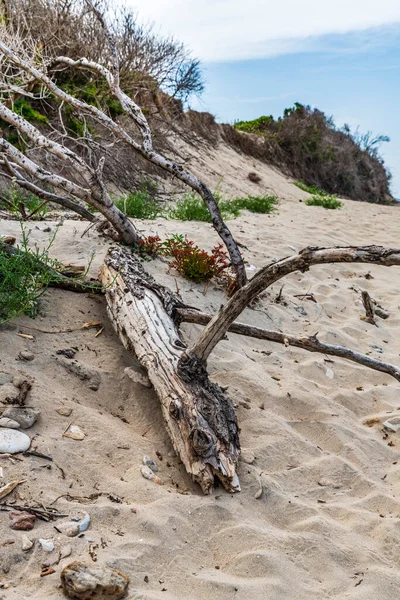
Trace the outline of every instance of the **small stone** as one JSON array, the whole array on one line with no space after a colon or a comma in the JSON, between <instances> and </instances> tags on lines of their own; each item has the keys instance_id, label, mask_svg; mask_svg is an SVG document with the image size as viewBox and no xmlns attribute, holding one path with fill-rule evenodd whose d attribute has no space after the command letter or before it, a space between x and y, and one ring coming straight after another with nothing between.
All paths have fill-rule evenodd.
<instances>
[{"instance_id":1,"label":"small stone","mask_svg":"<svg viewBox=\"0 0 400 600\"><path fill-rule=\"evenodd\" d=\"M241 457L244 463L245 462L247 464L253 464L255 461L255 457L254 453L250 450L244 449L242 449L241 453Z\"/></svg>"},{"instance_id":2,"label":"small stone","mask_svg":"<svg viewBox=\"0 0 400 600\"><path fill-rule=\"evenodd\" d=\"M64 432L63 436L66 437L70 438L74 440L82 441L85 437L86 435L82 429L79 426L75 425L70 425L66 432Z\"/></svg>"},{"instance_id":3,"label":"small stone","mask_svg":"<svg viewBox=\"0 0 400 600\"><path fill-rule=\"evenodd\" d=\"M61 407L57 409L56 408L56 412L62 416L66 416L67 417L71 415L73 409L70 407Z\"/></svg>"},{"instance_id":4,"label":"small stone","mask_svg":"<svg viewBox=\"0 0 400 600\"><path fill-rule=\"evenodd\" d=\"M149 480L151 480L158 484L162 484L160 479L148 466L144 465L142 465L140 469L141 473L143 477Z\"/></svg>"},{"instance_id":5,"label":"small stone","mask_svg":"<svg viewBox=\"0 0 400 600\"><path fill-rule=\"evenodd\" d=\"M29 437L25 434L17 430L13 429L5 428L0 428L0 453L8 453L13 454L27 451L31 445L31 441Z\"/></svg>"},{"instance_id":6,"label":"small stone","mask_svg":"<svg viewBox=\"0 0 400 600\"><path fill-rule=\"evenodd\" d=\"M18 429L20 428L20 424L16 421L5 417L1 417L3 418L0 418L0 427L4 427L12 429Z\"/></svg>"},{"instance_id":7,"label":"small stone","mask_svg":"<svg viewBox=\"0 0 400 600\"><path fill-rule=\"evenodd\" d=\"M60 523L56 525L56 529L61 533L69 537L74 537L78 535L80 533L79 529L79 525L76 523L67 522L63 523Z\"/></svg>"},{"instance_id":8,"label":"small stone","mask_svg":"<svg viewBox=\"0 0 400 600\"><path fill-rule=\"evenodd\" d=\"M136 371L130 367L126 367L124 370L125 375L126 375L135 383L141 384L143 386L147 388L151 388L152 384L150 380L147 375L141 373Z\"/></svg>"},{"instance_id":9,"label":"small stone","mask_svg":"<svg viewBox=\"0 0 400 600\"><path fill-rule=\"evenodd\" d=\"M21 351L18 356L19 359L22 360L29 361L33 361L34 359L34 355L32 352L26 351Z\"/></svg>"},{"instance_id":10,"label":"small stone","mask_svg":"<svg viewBox=\"0 0 400 600\"><path fill-rule=\"evenodd\" d=\"M22 546L22 550L24 551L28 551L34 546L34 542L31 541L27 536L23 535L21 539Z\"/></svg>"},{"instance_id":11,"label":"small stone","mask_svg":"<svg viewBox=\"0 0 400 600\"><path fill-rule=\"evenodd\" d=\"M66 558L70 556L72 552L72 546L69 544L68 544L60 548L60 559L62 559Z\"/></svg>"},{"instance_id":12,"label":"small stone","mask_svg":"<svg viewBox=\"0 0 400 600\"><path fill-rule=\"evenodd\" d=\"M143 459L143 465L145 465L149 467L153 472L158 472L158 466L156 462L151 458L147 456L144 456Z\"/></svg>"},{"instance_id":13,"label":"small stone","mask_svg":"<svg viewBox=\"0 0 400 600\"><path fill-rule=\"evenodd\" d=\"M32 530L34 526L34 523L36 519L35 515L22 511L10 512L10 517L12 521L9 528L16 530Z\"/></svg>"},{"instance_id":14,"label":"small stone","mask_svg":"<svg viewBox=\"0 0 400 600\"><path fill-rule=\"evenodd\" d=\"M54 551L55 547L53 540L40 538L39 541L39 543L42 548L45 552L50 552Z\"/></svg>"},{"instance_id":15,"label":"small stone","mask_svg":"<svg viewBox=\"0 0 400 600\"><path fill-rule=\"evenodd\" d=\"M39 409L31 407L7 407L4 411L2 416L11 419L15 421L19 424L22 429L27 429L33 426L33 425L37 420L41 413Z\"/></svg>"},{"instance_id":16,"label":"small stone","mask_svg":"<svg viewBox=\"0 0 400 600\"><path fill-rule=\"evenodd\" d=\"M79 600L99 600L103 599L112 600L120 600L125 596L129 582L129 578L124 574L111 568L92 565L85 563L76 561L66 566L61 573L61 578L62 588L68 597Z\"/></svg>"}]
</instances>

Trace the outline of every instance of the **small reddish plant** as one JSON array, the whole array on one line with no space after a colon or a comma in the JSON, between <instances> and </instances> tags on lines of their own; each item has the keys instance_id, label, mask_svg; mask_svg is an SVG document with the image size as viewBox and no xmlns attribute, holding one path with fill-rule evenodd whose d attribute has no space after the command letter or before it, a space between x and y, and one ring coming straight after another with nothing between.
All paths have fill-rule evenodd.
<instances>
[{"instance_id":1,"label":"small reddish plant","mask_svg":"<svg viewBox=\"0 0 400 600\"><path fill-rule=\"evenodd\" d=\"M167 256L172 256L171 266L175 268L179 273L188 279L198 282L203 281L207 281L221 273L222 271L230 266L226 252L223 249L223 245L219 244L212 249L210 254L204 250L195 245L193 241L189 241L186 237L175 235L166 240L163 244L163 253Z\"/></svg>"},{"instance_id":2,"label":"small reddish plant","mask_svg":"<svg viewBox=\"0 0 400 600\"><path fill-rule=\"evenodd\" d=\"M139 241L137 247L137 252L142 256L148 256L152 258L156 257L162 251L163 247L161 240L158 236L143 236Z\"/></svg>"}]
</instances>

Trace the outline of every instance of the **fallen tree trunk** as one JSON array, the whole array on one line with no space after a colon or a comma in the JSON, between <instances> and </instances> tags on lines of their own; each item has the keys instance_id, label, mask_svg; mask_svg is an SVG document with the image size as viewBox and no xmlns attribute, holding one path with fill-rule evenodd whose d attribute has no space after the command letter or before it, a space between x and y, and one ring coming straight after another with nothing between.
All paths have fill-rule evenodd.
<instances>
[{"instance_id":1,"label":"fallen tree trunk","mask_svg":"<svg viewBox=\"0 0 400 600\"><path fill-rule=\"evenodd\" d=\"M206 495L212 491L215 477L219 479L225 488L231 492L240 490L236 467L240 451L237 420L233 405L218 385L210 381L204 364L194 357L184 360L183 353L186 348L175 325L176 310L185 307L176 295L159 284L145 272L139 260L126 249L115 247L110 249L102 267L101 282L106 288L107 309L113 326L127 349L134 351L139 361L146 370L160 400L164 419L173 444L187 471L200 486Z\"/></svg>"}]
</instances>

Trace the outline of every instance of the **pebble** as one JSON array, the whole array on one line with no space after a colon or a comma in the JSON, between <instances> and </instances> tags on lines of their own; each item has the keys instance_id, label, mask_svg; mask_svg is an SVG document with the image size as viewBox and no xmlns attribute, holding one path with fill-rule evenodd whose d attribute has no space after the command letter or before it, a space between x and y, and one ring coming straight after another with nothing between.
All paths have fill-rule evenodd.
<instances>
[{"instance_id":1,"label":"pebble","mask_svg":"<svg viewBox=\"0 0 400 600\"><path fill-rule=\"evenodd\" d=\"M120 600L125 596L129 582L129 578L124 574L116 570L106 567L98 566L76 561L68 565L62 570L61 577L61 582L63 590L68 597L79 600L98 600L102 599L113 600Z\"/></svg>"},{"instance_id":2,"label":"pebble","mask_svg":"<svg viewBox=\"0 0 400 600\"><path fill-rule=\"evenodd\" d=\"M53 540L40 538L39 541L39 543L42 548L45 552L50 552L54 551L55 547Z\"/></svg>"},{"instance_id":3,"label":"pebble","mask_svg":"<svg viewBox=\"0 0 400 600\"><path fill-rule=\"evenodd\" d=\"M29 361L33 361L34 359L34 355L32 352L26 351L21 351L18 356L19 359L22 360Z\"/></svg>"},{"instance_id":4,"label":"pebble","mask_svg":"<svg viewBox=\"0 0 400 600\"><path fill-rule=\"evenodd\" d=\"M75 425L71 425L63 435L65 437L72 438L70 439L81 441L84 439L86 434L84 432L79 426Z\"/></svg>"},{"instance_id":5,"label":"pebble","mask_svg":"<svg viewBox=\"0 0 400 600\"><path fill-rule=\"evenodd\" d=\"M0 453L6 453L13 454L26 451L28 450L31 444L30 438L25 434L15 429L1 428L0 431Z\"/></svg>"},{"instance_id":6,"label":"pebble","mask_svg":"<svg viewBox=\"0 0 400 600\"><path fill-rule=\"evenodd\" d=\"M71 415L73 409L69 407L61 407L57 409L56 408L56 412L62 416L66 416L67 417Z\"/></svg>"},{"instance_id":7,"label":"pebble","mask_svg":"<svg viewBox=\"0 0 400 600\"><path fill-rule=\"evenodd\" d=\"M60 559L62 559L66 558L70 556L72 552L72 546L69 544L68 544L60 548Z\"/></svg>"},{"instance_id":8,"label":"pebble","mask_svg":"<svg viewBox=\"0 0 400 600\"><path fill-rule=\"evenodd\" d=\"M255 461L255 457L254 453L250 450L244 449L242 449L241 453L241 457L244 463L252 465Z\"/></svg>"},{"instance_id":9,"label":"pebble","mask_svg":"<svg viewBox=\"0 0 400 600\"><path fill-rule=\"evenodd\" d=\"M63 533L69 537L74 537L80 533L82 533L87 530L89 526L91 521L89 513L84 513L83 518L82 516L72 517L70 521L57 524L56 529L61 533Z\"/></svg>"},{"instance_id":10,"label":"pebble","mask_svg":"<svg viewBox=\"0 0 400 600\"><path fill-rule=\"evenodd\" d=\"M146 466L147 465L142 465L140 469L141 473L143 477L149 480L151 480L158 484L162 484L160 478L156 475L155 474L150 467Z\"/></svg>"},{"instance_id":11,"label":"pebble","mask_svg":"<svg viewBox=\"0 0 400 600\"><path fill-rule=\"evenodd\" d=\"M6 417L15 421L19 424L22 429L27 429L33 426L33 425L37 420L41 413L39 409L31 407L7 407L3 412L3 418Z\"/></svg>"},{"instance_id":12,"label":"pebble","mask_svg":"<svg viewBox=\"0 0 400 600\"><path fill-rule=\"evenodd\" d=\"M23 530L25 531L33 529L35 520L36 520L36 516L30 513L22 511L10 512L10 517L12 521L9 528L16 530Z\"/></svg>"},{"instance_id":13,"label":"pebble","mask_svg":"<svg viewBox=\"0 0 400 600\"><path fill-rule=\"evenodd\" d=\"M151 458L147 456L144 456L143 459L143 465L145 465L149 467L153 472L158 472L158 466L156 462Z\"/></svg>"},{"instance_id":14,"label":"pebble","mask_svg":"<svg viewBox=\"0 0 400 600\"><path fill-rule=\"evenodd\" d=\"M0 427L4 427L12 429L16 429L20 428L20 424L16 421L12 419L10 419L6 417L2 417L1 419L0 417Z\"/></svg>"},{"instance_id":15,"label":"pebble","mask_svg":"<svg viewBox=\"0 0 400 600\"><path fill-rule=\"evenodd\" d=\"M34 546L34 542L31 541L27 536L23 535L21 539L22 546L22 550L24 551L28 551Z\"/></svg>"}]
</instances>

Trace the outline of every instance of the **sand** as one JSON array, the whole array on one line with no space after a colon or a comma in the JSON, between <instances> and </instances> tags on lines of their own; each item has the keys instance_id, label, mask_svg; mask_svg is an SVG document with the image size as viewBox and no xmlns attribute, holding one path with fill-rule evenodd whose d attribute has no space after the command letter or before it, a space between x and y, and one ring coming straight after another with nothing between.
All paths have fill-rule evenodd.
<instances>
[{"instance_id":1,"label":"sand","mask_svg":"<svg viewBox=\"0 0 400 600\"><path fill-rule=\"evenodd\" d=\"M20 317L0 331L0 376L23 373L35 378L29 404L41 409L41 417L27 433L32 437L32 448L54 458L52 462L36 457L0 458L4 483L17 479L26 479L11 497L21 504L40 502L71 516L87 510L93 522L81 538L69 538L56 532L52 524L39 521L28 535L36 544L30 552L21 551L22 532L10 530L8 513L0 512L0 582L10 587L0 590L3 600L62 600L59 584L62 566L75 559L90 561L89 544L97 545L98 564L107 564L126 572L131 580L128 597L132 600L257 600L393 599L400 596L399 485L399 433L384 433L382 422L400 412L399 384L392 378L345 361L233 335L219 344L208 363L212 379L225 386L237 407L243 454L238 470L243 492L231 496L218 487L212 496L204 498L185 473L169 442L155 393L125 375L126 366L141 372L136 359L123 348L108 322L103 298L51 289L44 298L39 318ZM326 265L285 278L281 304L274 301L282 285L274 285L255 308L242 314L242 321L299 335L319 333L321 339L347 346L400 365L399 269L357 265ZM193 169L204 169L209 183L233 194L265 191L277 193L281 201L278 215L245 214L229 223L237 240L248 247L243 256L256 270L274 258L287 256L307 245L368 244L399 245L398 209L346 201L341 211L328 211L299 202L307 196L277 171L225 148L216 151ZM94 250L91 274L95 275L109 244L91 232L81 238L85 223L66 220L58 231L51 255L68 262L85 265ZM219 289L186 283L158 260L145 265L160 281L179 289L185 301L213 313L225 298ZM161 220L140 223L140 228L148 233L183 232L207 249L219 240L209 225ZM76 361L102 376L98 392L66 369L57 350L77 347ZM41 565L49 556L38 545L38 538L52 538L60 548L71 544L72 555L53 566L55 573L40 579ZM391 313L375 327L362 320L361 290L366 290ZM158 461L162 486L142 478L139 468L144 454ZM54 222L32 222L31 241L44 245L54 230ZM105 329L97 338L93 329L62 333L43 333L35 329L57 331L80 327L85 321L101 321ZM80 442L62 436L70 422L82 428L87 436ZM18 223L1 221L0 234L18 233ZM246 180L247 171L256 170L264 179L259 186ZM184 325L185 338L194 340L201 327ZM16 360L23 349L34 353L32 363ZM56 411L63 406L73 410L67 418ZM317 303L296 296L312 292ZM20 332L34 336L34 341L18 336ZM262 497L254 498L261 482Z\"/></svg>"}]
</instances>

